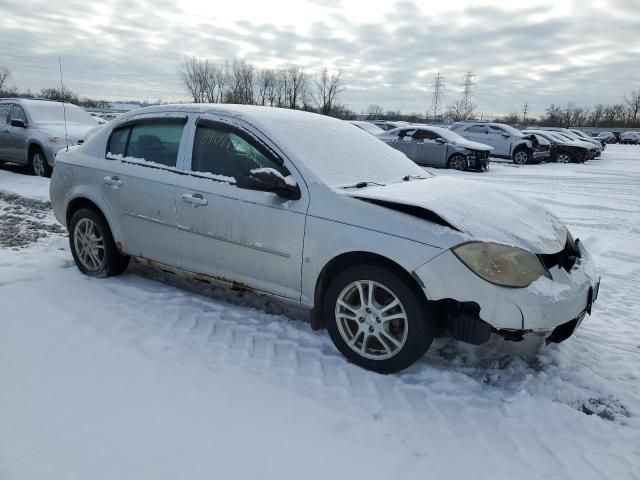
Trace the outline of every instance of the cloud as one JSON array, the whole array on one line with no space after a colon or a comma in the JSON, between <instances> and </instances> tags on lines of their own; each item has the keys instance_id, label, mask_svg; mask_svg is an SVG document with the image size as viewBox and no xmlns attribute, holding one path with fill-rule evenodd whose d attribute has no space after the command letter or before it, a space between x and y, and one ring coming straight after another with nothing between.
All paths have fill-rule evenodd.
<instances>
[{"instance_id":1,"label":"cloud","mask_svg":"<svg viewBox=\"0 0 640 480\"><path fill-rule=\"evenodd\" d=\"M608 0L592 5L578 1L555 3L543 0L533 6L505 8L490 2L467 2L452 0L445 5L405 0L379 3L334 0L327 9L320 1L297 2L295 10L290 2L275 2L270 10L262 3L238 0L229 4L160 0L93 2L66 0L52 2L4 0L0 37L4 52L0 61L11 69L14 81L22 88L38 89L58 83L57 56L63 57L65 84L82 95L109 99L186 100L177 72L183 55L194 55L220 61L238 56L265 67L300 62L312 73L325 66L342 69L348 87L341 99L357 111L374 102L392 110L425 111L432 97L428 87L437 71L446 77L445 105L456 99L462 75L469 70L477 75L476 103L482 112L501 113L517 110L526 99L533 113L540 113L549 104L571 101L583 104L621 101L623 94L640 85L640 39L640 15L631 0Z\"/></svg>"}]
</instances>

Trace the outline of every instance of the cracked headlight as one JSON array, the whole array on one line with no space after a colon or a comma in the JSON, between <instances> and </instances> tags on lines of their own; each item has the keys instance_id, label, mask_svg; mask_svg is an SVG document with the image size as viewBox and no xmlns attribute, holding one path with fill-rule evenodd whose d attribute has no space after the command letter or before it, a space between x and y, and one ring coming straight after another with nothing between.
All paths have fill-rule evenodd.
<instances>
[{"instance_id":1,"label":"cracked headlight","mask_svg":"<svg viewBox=\"0 0 640 480\"><path fill-rule=\"evenodd\" d=\"M471 270L486 281L500 286L524 288L542 276L551 278L537 256L526 250L516 247L487 242L470 242L460 245L452 250L455 255Z\"/></svg>"}]
</instances>

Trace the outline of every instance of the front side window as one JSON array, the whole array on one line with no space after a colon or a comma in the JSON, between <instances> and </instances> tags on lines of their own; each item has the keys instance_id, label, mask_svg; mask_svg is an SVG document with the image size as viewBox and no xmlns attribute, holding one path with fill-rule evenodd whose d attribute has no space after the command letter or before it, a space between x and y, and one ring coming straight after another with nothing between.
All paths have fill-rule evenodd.
<instances>
[{"instance_id":1,"label":"front side window","mask_svg":"<svg viewBox=\"0 0 640 480\"><path fill-rule=\"evenodd\" d=\"M417 130L414 135L413 134L414 139L419 139L434 140L438 138L440 138L436 133L426 130Z\"/></svg>"},{"instance_id":2,"label":"front side window","mask_svg":"<svg viewBox=\"0 0 640 480\"><path fill-rule=\"evenodd\" d=\"M495 126L490 126L490 133L504 134L506 133L505 130L499 127Z\"/></svg>"},{"instance_id":3,"label":"front side window","mask_svg":"<svg viewBox=\"0 0 640 480\"><path fill-rule=\"evenodd\" d=\"M13 119L21 120L26 123L27 123L27 119L26 115L24 111L21 107L17 105L13 105L11 109L10 118L10 120L15 120Z\"/></svg>"},{"instance_id":4,"label":"front side window","mask_svg":"<svg viewBox=\"0 0 640 480\"><path fill-rule=\"evenodd\" d=\"M197 126L193 150L191 170L194 172L209 173L226 177L230 180L237 180L243 175L254 169L263 168L272 168L284 175L289 175L282 163L254 140L244 134L224 125L212 125L204 124Z\"/></svg>"},{"instance_id":5,"label":"front side window","mask_svg":"<svg viewBox=\"0 0 640 480\"><path fill-rule=\"evenodd\" d=\"M152 120L142 121L114 130L110 136L107 148L107 155L120 155L155 163L170 167L176 167L179 148L185 121L181 120Z\"/></svg>"}]
</instances>

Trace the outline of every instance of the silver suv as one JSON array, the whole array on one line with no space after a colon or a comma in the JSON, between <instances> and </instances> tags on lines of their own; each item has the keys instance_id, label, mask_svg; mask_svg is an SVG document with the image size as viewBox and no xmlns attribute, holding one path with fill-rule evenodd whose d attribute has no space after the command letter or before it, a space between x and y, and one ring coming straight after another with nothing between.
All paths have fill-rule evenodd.
<instances>
[{"instance_id":1,"label":"silver suv","mask_svg":"<svg viewBox=\"0 0 640 480\"><path fill-rule=\"evenodd\" d=\"M491 156L512 159L517 164L538 163L549 160L550 155L549 146L540 144L534 135L528 135L506 124L483 122L457 122L449 128L466 139L492 146L495 149L491 152Z\"/></svg>"},{"instance_id":2,"label":"silver suv","mask_svg":"<svg viewBox=\"0 0 640 480\"><path fill-rule=\"evenodd\" d=\"M47 177L51 175L56 153L67 145L77 145L83 142L86 135L90 130L99 125L84 109L72 104L42 100L26 99L5 99L0 101L0 161L10 162L27 165L30 172L35 175ZM65 131L65 114L66 116L66 134Z\"/></svg>"}]
</instances>

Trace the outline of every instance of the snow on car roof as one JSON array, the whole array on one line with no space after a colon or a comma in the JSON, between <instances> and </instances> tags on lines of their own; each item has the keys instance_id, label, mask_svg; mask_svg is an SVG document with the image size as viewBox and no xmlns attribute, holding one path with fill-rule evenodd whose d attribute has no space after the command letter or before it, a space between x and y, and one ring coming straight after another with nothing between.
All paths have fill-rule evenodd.
<instances>
[{"instance_id":1,"label":"snow on car roof","mask_svg":"<svg viewBox=\"0 0 640 480\"><path fill-rule=\"evenodd\" d=\"M341 120L313 113L289 109L248 105L216 104L186 104L148 107L136 110L130 114L174 112L218 114L234 117L247 122L262 132L276 144L290 158L302 164L323 183L335 187L348 185L362 181L384 183L396 182L406 175L427 176L426 172L402 153L382 142L370 134ZM119 117L125 119L129 114Z\"/></svg>"}]
</instances>

